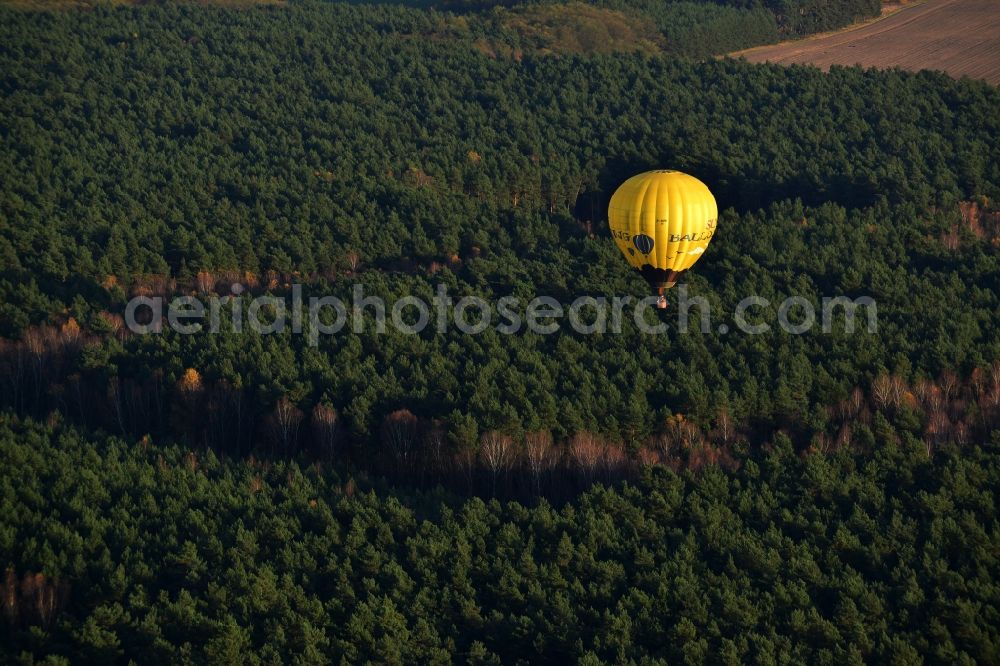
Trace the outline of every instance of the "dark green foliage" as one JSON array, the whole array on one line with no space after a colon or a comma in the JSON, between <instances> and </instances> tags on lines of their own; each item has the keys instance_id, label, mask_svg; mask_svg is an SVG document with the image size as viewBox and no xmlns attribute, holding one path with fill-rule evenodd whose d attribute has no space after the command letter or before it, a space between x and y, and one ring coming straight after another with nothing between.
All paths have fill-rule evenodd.
<instances>
[{"instance_id":1,"label":"dark green foliage","mask_svg":"<svg viewBox=\"0 0 1000 666\"><path fill-rule=\"evenodd\" d=\"M745 9L702 3L680 2L666 5L664 15L657 18L657 24L667 40L666 49L673 53L695 57L705 57L778 41L779 35L778 25L773 15L760 7Z\"/></svg>"},{"instance_id":2,"label":"dark green foliage","mask_svg":"<svg viewBox=\"0 0 1000 666\"><path fill-rule=\"evenodd\" d=\"M403 498L384 491L361 492L321 468L225 461L179 449L104 438L94 441L60 426L46 428L0 416L0 571L9 566L2 606L0 660L61 655L77 661L140 660L143 664L371 661L408 664L471 658L538 661L663 659L687 663L753 662L842 663L924 659L927 663L995 662L1000 655L996 487L1000 487L1000 442L941 452L931 461L921 449L878 443L872 455L795 456L779 436L769 453L748 458L734 475L715 469L679 476L663 468L649 470L636 485L614 490L597 487L560 511L544 502L535 507L425 495ZM42 620L31 592L58 588L55 607Z\"/></svg>"},{"instance_id":3,"label":"dark green foliage","mask_svg":"<svg viewBox=\"0 0 1000 666\"><path fill-rule=\"evenodd\" d=\"M860 20L878 16L881 10L881 0L742 0L581 0L589 4L652 20L667 39L667 48L670 52L696 57L703 57L775 42L782 38L795 38L843 27ZM565 4L564 0L530 0L526 2L506 0L403 0L396 3L415 7L432 7L458 12L472 12L501 7Z\"/></svg>"},{"instance_id":4,"label":"dark green foliage","mask_svg":"<svg viewBox=\"0 0 1000 666\"><path fill-rule=\"evenodd\" d=\"M0 404L0 661L183 663L478 662L893 663L998 662L997 518L1000 370L996 197L1000 196L1000 96L994 87L932 74L751 66L731 61L696 63L660 55L538 56L495 21L407 8L296 4L238 11L170 5L84 12L0 12ZM623 263L605 232L606 199L628 174L658 166L678 167L708 181L721 203L720 235L686 286L713 306L713 329L693 332L646 336L626 316L622 334L376 333L372 324L309 344L306 335L123 335L119 319L129 295L229 291L234 284L283 295L301 281L305 294L349 297L354 283L389 300L447 286L451 296L641 296L647 288ZM877 9L872 3L799 2L598 4L655 19L670 51L697 56L842 24ZM783 333L772 312L789 295L875 297L879 331ZM747 295L769 298L767 335L717 332ZM526 505L387 488L384 478L499 497L531 497ZM538 496L574 499L557 509Z\"/></svg>"},{"instance_id":5,"label":"dark green foliage","mask_svg":"<svg viewBox=\"0 0 1000 666\"><path fill-rule=\"evenodd\" d=\"M654 0L591 0L594 5L650 17L665 37L667 50L673 53L702 58L763 44L779 41L779 23L775 13L758 4L747 5L736 2L710 2L685 0L674 2L661 2Z\"/></svg>"},{"instance_id":6,"label":"dark green foliage","mask_svg":"<svg viewBox=\"0 0 1000 666\"><path fill-rule=\"evenodd\" d=\"M887 369L911 383L953 367L963 374L1000 356L996 230L958 233L960 200L1000 195L1000 97L994 87L930 74L753 66L731 61L696 63L636 55L494 59L479 55L469 41L445 42L424 38L440 28L441 16L403 8L306 5L233 12L173 6L71 13L4 13L0 40L3 134L0 197L6 228L0 237L2 333L17 337L28 323L62 323L68 314L101 336L96 345L28 368L32 356L0 358L16 381L0 384L3 402L40 416L59 408L76 419L138 436L150 431L214 443L173 387L187 368L197 369L208 388L239 397L247 428L222 425L231 451L250 451L281 395L306 412L323 400L336 409L353 440L370 445L384 416L397 409L488 429L550 429L561 440L584 428L630 442L656 428L669 412L684 412L706 427L720 405L764 427L817 425L815 415ZM718 239L688 279L691 295L708 298L716 325L729 322L736 303L754 293L777 303L788 296L872 296L878 303L879 332L789 335L778 330L759 336L667 332L654 338L640 334L627 318L622 336L399 334L337 335L310 350L303 336L151 336L118 340L100 310L121 314L127 294L194 290L201 276L225 293L236 282L308 282L307 294L349 295L353 281L387 298L413 293L428 299L441 283L455 296L552 295L570 303L578 295L644 295L646 287L624 264L606 233L604 213L609 194L628 174L662 164L690 171L711 185L723 208Z\"/></svg>"},{"instance_id":7,"label":"dark green foliage","mask_svg":"<svg viewBox=\"0 0 1000 666\"><path fill-rule=\"evenodd\" d=\"M881 10L881 0L763 0L763 5L775 14L783 33L794 36L803 36L809 34L838 28L860 19L878 16ZM757 0L736 0L730 4L753 6L757 4Z\"/></svg>"}]
</instances>

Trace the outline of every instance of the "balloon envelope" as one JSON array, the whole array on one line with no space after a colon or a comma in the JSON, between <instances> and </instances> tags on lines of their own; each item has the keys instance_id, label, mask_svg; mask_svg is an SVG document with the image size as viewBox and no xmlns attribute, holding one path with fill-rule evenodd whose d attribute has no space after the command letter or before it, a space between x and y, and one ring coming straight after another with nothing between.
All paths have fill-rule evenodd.
<instances>
[{"instance_id":1,"label":"balloon envelope","mask_svg":"<svg viewBox=\"0 0 1000 666\"><path fill-rule=\"evenodd\" d=\"M637 270L656 288L672 287L680 273L688 269L701 257L715 233L718 215L716 201L706 185L692 176L673 170L658 170L641 173L628 179L616 190L610 201L608 215L610 229L616 243L630 264Z\"/></svg>"}]
</instances>

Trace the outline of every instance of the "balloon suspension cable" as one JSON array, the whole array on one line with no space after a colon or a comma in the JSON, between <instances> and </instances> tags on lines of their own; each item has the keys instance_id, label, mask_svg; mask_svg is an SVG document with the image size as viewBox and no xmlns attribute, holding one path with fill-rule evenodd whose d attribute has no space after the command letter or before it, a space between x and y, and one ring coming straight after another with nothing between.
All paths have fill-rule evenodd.
<instances>
[{"instance_id":1,"label":"balloon suspension cable","mask_svg":"<svg viewBox=\"0 0 1000 666\"><path fill-rule=\"evenodd\" d=\"M656 305L658 309L665 309L669 306L666 298L664 294L664 288L661 287L657 289L657 298Z\"/></svg>"}]
</instances>

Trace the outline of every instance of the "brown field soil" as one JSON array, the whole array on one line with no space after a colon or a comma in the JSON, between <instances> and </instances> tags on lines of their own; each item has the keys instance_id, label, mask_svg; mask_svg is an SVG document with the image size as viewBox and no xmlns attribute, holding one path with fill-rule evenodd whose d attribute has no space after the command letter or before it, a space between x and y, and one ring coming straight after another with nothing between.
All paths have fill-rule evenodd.
<instances>
[{"instance_id":1,"label":"brown field soil","mask_svg":"<svg viewBox=\"0 0 1000 666\"><path fill-rule=\"evenodd\" d=\"M985 80L995 85L1000 84L1000 0L925 0L918 3L904 5L890 12L884 12L882 18L840 31L780 44L754 48L730 54L754 62L813 64L827 70L832 65L856 65L884 68L898 67L913 71L927 69L941 70L956 78L964 76Z\"/></svg>"}]
</instances>

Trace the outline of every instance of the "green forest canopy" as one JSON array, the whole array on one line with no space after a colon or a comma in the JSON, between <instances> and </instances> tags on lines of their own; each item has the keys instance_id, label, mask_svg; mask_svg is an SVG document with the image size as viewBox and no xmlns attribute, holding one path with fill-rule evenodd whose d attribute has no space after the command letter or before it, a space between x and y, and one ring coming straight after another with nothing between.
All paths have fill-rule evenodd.
<instances>
[{"instance_id":1,"label":"green forest canopy","mask_svg":"<svg viewBox=\"0 0 1000 666\"><path fill-rule=\"evenodd\" d=\"M561 509L543 502L536 506L368 491L319 467L227 461L169 446L145 446L115 439L89 440L72 429L12 421L0 415L0 549L13 565L3 586L0 659L33 663L106 662L135 658L147 664L309 663L351 662L410 663L553 661L591 663L654 660L683 663L995 663L998 655L997 485L1000 441L928 458L919 448L884 446L873 454L796 457L787 438L779 437L768 454L747 459L735 475L712 468L698 474L651 467L637 483L614 490L598 487Z\"/></svg>"},{"instance_id":2,"label":"green forest canopy","mask_svg":"<svg viewBox=\"0 0 1000 666\"><path fill-rule=\"evenodd\" d=\"M563 439L584 428L621 440L625 421L637 442L679 411L707 428L720 406L763 427L805 427L804 438L832 427L820 413L885 372L912 384L952 369L962 376L998 358L996 225L989 208L998 191L1000 101L995 87L934 74L757 66L731 61L697 63L658 55L488 57L475 48L475 39L433 40L445 16L406 8L310 5L237 11L180 6L46 13L7 11L2 24L3 116L9 120L0 155L5 173L0 199L9 230L0 238L2 333L17 339L31 325L63 326L70 315L93 339L64 363L58 339L47 347L59 357L3 388L4 402L42 416L55 406L88 423L139 436L148 431L184 436L172 388L189 368L197 371L210 390L236 388L261 420L283 396L305 413L322 402L336 409L355 441L371 441L384 417L404 407L424 419L474 420L480 429L550 429ZM689 280L691 292L725 314L750 293L778 302L790 295L872 297L878 302L879 333L729 335L675 332L651 340L630 326L621 335L598 337L518 335L335 336L308 350L302 336L110 336L127 297L134 294L246 284L258 290L306 280L310 293L349 294L353 282L383 296L430 295L438 283L458 294L574 297L646 293L605 235L604 207L611 192L627 175L663 164L683 169L710 183L723 209L720 236ZM251 422L243 451L261 442ZM136 390L128 411L115 405Z\"/></svg>"},{"instance_id":3,"label":"green forest canopy","mask_svg":"<svg viewBox=\"0 0 1000 666\"><path fill-rule=\"evenodd\" d=\"M741 45L843 25L877 6L811 1L790 3L620 3L418 8L301 3L241 10L170 5L50 12L0 9L0 170L0 287L0 633L0 661L181 663L500 660L746 662L997 662L997 427L1000 423L998 224L1000 93L986 84L935 74L760 66L729 60L692 61ZM756 336L676 331L650 338L628 323L620 335L376 334L325 336L315 348L294 335L126 335L120 324L125 301L134 294L229 293L235 283L259 293L350 294L355 283L388 299L447 286L452 295L576 298L646 293L606 236L606 199L628 175L663 165L689 171L709 184L720 202L720 234L686 284L723 322L744 296L823 298L873 296L880 328Z\"/></svg>"}]
</instances>

